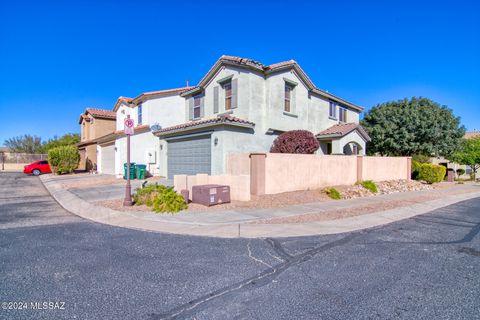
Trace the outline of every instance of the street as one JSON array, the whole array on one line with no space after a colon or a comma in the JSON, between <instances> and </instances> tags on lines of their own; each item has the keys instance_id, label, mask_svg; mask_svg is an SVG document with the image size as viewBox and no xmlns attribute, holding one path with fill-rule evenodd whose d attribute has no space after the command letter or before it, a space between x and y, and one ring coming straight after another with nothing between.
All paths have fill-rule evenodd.
<instances>
[{"instance_id":1,"label":"street","mask_svg":"<svg viewBox=\"0 0 480 320\"><path fill-rule=\"evenodd\" d=\"M414 218L362 231L335 235L293 238L261 239L225 239L145 232L98 224L72 215L59 206L42 185L39 178L18 173L0 173L0 301L2 305L0 319L287 319L480 319L480 198L463 202ZM33 308L37 302L63 303L64 308Z\"/></svg>"}]
</instances>

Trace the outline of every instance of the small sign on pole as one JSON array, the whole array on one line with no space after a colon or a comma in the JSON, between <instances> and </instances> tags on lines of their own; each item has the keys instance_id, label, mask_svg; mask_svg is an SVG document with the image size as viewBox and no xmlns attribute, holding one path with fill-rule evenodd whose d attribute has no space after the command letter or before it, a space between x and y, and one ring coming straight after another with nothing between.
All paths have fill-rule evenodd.
<instances>
[{"instance_id":1,"label":"small sign on pole","mask_svg":"<svg viewBox=\"0 0 480 320\"><path fill-rule=\"evenodd\" d=\"M133 135L134 133L134 120L129 117L129 114L126 119L124 121L124 133L127 135Z\"/></svg>"}]
</instances>

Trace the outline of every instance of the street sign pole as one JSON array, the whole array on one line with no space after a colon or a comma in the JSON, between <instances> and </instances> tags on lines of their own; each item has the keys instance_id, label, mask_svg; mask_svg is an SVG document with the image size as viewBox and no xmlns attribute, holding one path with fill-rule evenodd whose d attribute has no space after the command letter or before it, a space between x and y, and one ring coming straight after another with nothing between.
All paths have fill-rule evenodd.
<instances>
[{"instance_id":1,"label":"street sign pole","mask_svg":"<svg viewBox=\"0 0 480 320\"><path fill-rule=\"evenodd\" d=\"M126 132L127 142L127 160L126 177L126 181L125 196L123 204L123 206L132 206L133 204L131 194L130 173L130 135L133 134L133 121L128 114L126 120L125 118L124 129L125 134Z\"/></svg>"}]
</instances>

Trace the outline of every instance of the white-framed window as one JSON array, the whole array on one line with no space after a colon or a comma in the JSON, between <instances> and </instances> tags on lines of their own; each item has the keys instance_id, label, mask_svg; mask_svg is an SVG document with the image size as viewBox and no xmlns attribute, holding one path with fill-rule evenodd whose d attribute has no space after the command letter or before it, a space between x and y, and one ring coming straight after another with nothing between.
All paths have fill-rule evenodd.
<instances>
[{"instance_id":1,"label":"white-framed window","mask_svg":"<svg viewBox=\"0 0 480 320\"><path fill-rule=\"evenodd\" d=\"M143 121L143 108L141 104L140 104L137 109L137 115L138 125L141 125Z\"/></svg>"},{"instance_id":2,"label":"white-framed window","mask_svg":"<svg viewBox=\"0 0 480 320\"><path fill-rule=\"evenodd\" d=\"M347 122L347 110L345 108L341 107L339 107L339 121L342 122Z\"/></svg>"},{"instance_id":3,"label":"white-framed window","mask_svg":"<svg viewBox=\"0 0 480 320\"><path fill-rule=\"evenodd\" d=\"M292 96L293 86L288 83L285 83L284 90L284 111L287 112L291 112L291 102Z\"/></svg>"},{"instance_id":4,"label":"white-framed window","mask_svg":"<svg viewBox=\"0 0 480 320\"><path fill-rule=\"evenodd\" d=\"M231 81L229 81L225 83L224 82L223 87L225 95L225 110L231 110L232 108L232 85Z\"/></svg>"},{"instance_id":5,"label":"white-framed window","mask_svg":"<svg viewBox=\"0 0 480 320\"><path fill-rule=\"evenodd\" d=\"M329 117L332 118L336 119L337 118L336 113L336 109L337 105L333 102L330 101L329 106Z\"/></svg>"},{"instance_id":6,"label":"white-framed window","mask_svg":"<svg viewBox=\"0 0 480 320\"><path fill-rule=\"evenodd\" d=\"M195 96L194 95L193 113L193 119L197 119L200 118L201 114L201 96L199 95Z\"/></svg>"}]
</instances>

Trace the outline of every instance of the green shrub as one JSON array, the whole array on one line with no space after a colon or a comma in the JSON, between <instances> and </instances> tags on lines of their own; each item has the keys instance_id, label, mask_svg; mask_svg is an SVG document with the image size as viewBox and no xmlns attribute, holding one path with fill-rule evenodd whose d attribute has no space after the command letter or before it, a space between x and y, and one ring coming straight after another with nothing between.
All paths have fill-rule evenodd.
<instances>
[{"instance_id":1,"label":"green shrub","mask_svg":"<svg viewBox=\"0 0 480 320\"><path fill-rule=\"evenodd\" d=\"M185 202L183 196L175 192L172 187L168 187L161 185L149 185L144 188L140 188L136 190L135 194L133 195L133 199L136 205L146 205L152 209L156 213L165 212L176 213L189 207Z\"/></svg>"},{"instance_id":2,"label":"green shrub","mask_svg":"<svg viewBox=\"0 0 480 320\"><path fill-rule=\"evenodd\" d=\"M53 172L53 173L58 174L72 173L78 166L80 158L80 154L76 146L61 146L53 148L48 151L48 161Z\"/></svg>"},{"instance_id":3,"label":"green shrub","mask_svg":"<svg viewBox=\"0 0 480 320\"><path fill-rule=\"evenodd\" d=\"M328 188L327 188L324 190L325 192L331 199L338 200L342 198L341 193L339 191L332 187Z\"/></svg>"},{"instance_id":4,"label":"green shrub","mask_svg":"<svg viewBox=\"0 0 480 320\"><path fill-rule=\"evenodd\" d=\"M457 169L456 172L458 176L459 177L465 174L466 171L464 169L460 168L461 169Z\"/></svg>"},{"instance_id":5,"label":"green shrub","mask_svg":"<svg viewBox=\"0 0 480 320\"><path fill-rule=\"evenodd\" d=\"M412 169L411 178L414 180L418 180L419 170L422 165L423 164L417 161L413 160L412 161Z\"/></svg>"},{"instance_id":6,"label":"green shrub","mask_svg":"<svg viewBox=\"0 0 480 320\"><path fill-rule=\"evenodd\" d=\"M376 185L373 181L369 180L365 180L367 181L362 181L360 184L366 189L372 192L373 193L377 193L378 191L378 189Z\"/></svg>"},{"instance_id":7,"label":"green shrub","mask_svg":"<svg viewBox=\"0 0 480 320\"><path fill-rule=\"evenodd\" d=\"M431 163L431 157L419 154L417 154L412 156L412 161L415 161L421 164L427 163Z\"/></svg>"},{"instance_id":8,"label":"green shrub","mask_svg":"<svg viewBox=\"0 0 480 320\"><path fill-rule=\"evenodd\" d=\"M443 181L446 173L446 168L445 166L430 164L422 164L419 169L418 178L420 180L422 180L430 184L439 182Z\"/></svg>"}]
</instances>

